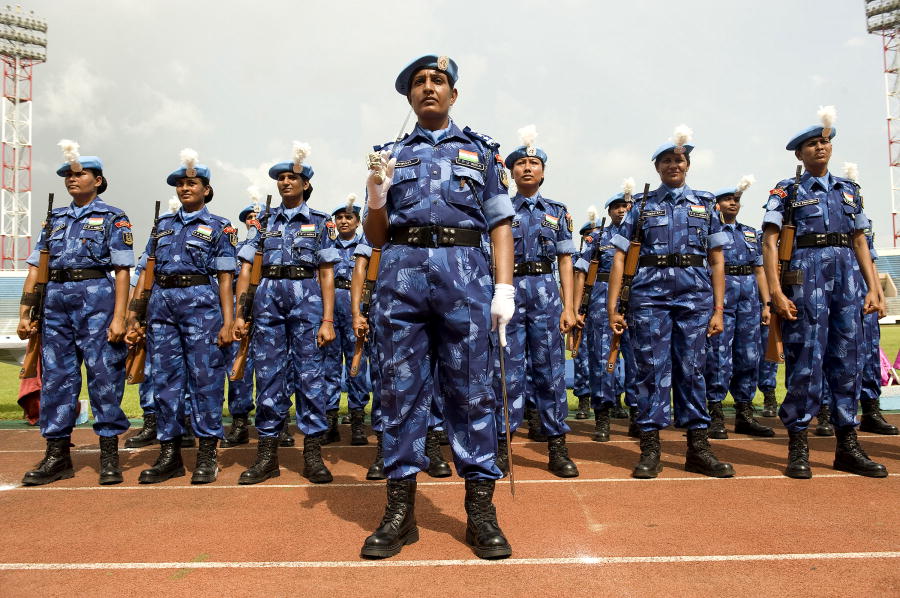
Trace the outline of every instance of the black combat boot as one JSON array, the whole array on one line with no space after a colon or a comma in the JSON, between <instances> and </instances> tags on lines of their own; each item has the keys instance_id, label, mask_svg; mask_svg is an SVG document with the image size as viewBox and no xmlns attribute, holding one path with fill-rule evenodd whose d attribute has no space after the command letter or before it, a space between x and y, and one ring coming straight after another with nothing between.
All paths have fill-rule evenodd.
<instances>
[{"instance_id":1,"label":"black combat boot","mask_svg":"<svg viewBox=\"0 0 900 598\"><path fill-rule=\"evenodd\" d=\"M527 437L531 440L539 442L548 442L548 436L543 433L538 410L536 409L531 409L526 412L526 418L528 422L528 430Z\"/></svg>"},{"instance_id":2,"label":"black combat boot","mask_svg":"<svg viewBox=\"0 0 900 598\"><path fill-rule=\"evenodd\" d=\"M323 444L323 435L312 437L308 435L304 437L304 447L303 451L304 465L303 477L307 478L310 482L318 484L323 483L329 483L333 481L333 477L324 462L321 453L321 447Z\"/></svg>"},{"instance_id":3,"label":"black combat boot","mask_svg":"<svg viewBox=\"0 0 900 598\"><path fill-rule=\"evenodd\" d=\"M588 413L590 409L590 397L578 397L578 408L574 416L576 420L588 419Z\"/></svg>"},{"instance_id":4,"label":"black combat boot","mask_svg":"<svg viewBox=\"0 0 900 598\"><path fill-rule=\"evenodd\" d=\"M376 447L376 454L375 459L367 472L366 479L369 480L380 480L385 479L384 469L383 448L383 433L376 431L375 433L377 442Z\"/></svg>"},{"instance_id":5,"label":"black combat boot","mask_svg":"<svg viewBox=\"0 0 900 598\"><path fill-rule=\"evenodd\" d=\"M736 416L734 433L745 434L760 437L773 437L775 433L772 428L761 424L754 417L752 404L748 402L735 402Z\"/></svg>"},{"instance_id":6,"label":"black combat boot","mask_svg":"<svg viewBox=\"0 0 900 598\"><path fill-rule=\"evenodd\" d=\"M685 471L699 473L710 477L725 478L734 476L734 470L731 464L719 461L712 452L708 440L708 433L706 427L687 430L688 446L686 453Z\"/></svg>"},{"instance_id":7,"label":"black combat boot","mask_svg":"<svg viewBox=\"0 0 900 598\"><path fill-rule=\"evenodd\" d=\"M853 426L836 428L837 443L833 465L834 469L868 477L879 478L887 477L888 473L884 466L870 459L858 443L856 431Z\"/></svg>"},{"instance_id":8,"label":"black combat boot","mask_svg":"<svg viewBox=\"0 0 900 598\"><path fill-rule=\"evenodd\" d=\"M246 470L240 475L238 483L242 485L250 485L260 483L270 478L279 477L280 473L278 457L278 453L279 437L277 436L259 438L257 455L255 464Z\"/></svg>"},{"instance_id":9,"label":"black combat boot","mask_svg":"<svg viewBox=\"0 0 900 598\"><path fill-rule=\"evenodd\" d=\"M162 482L171 478L185 476L185 471L181 456L180 449L182 441L181 437L177 436L169 440L160 442L160 455L152 468L142 471L139 477L139 483L145 484Z\"/></svg>"},{"instance_id":10,"label":"black combat boot","mask_svg":"<svg viewBox=\"0 0 900 598\"><path fill-rule=\"evenodd\" d=\"M100 462L99 485L106 485L117 484L123 482L122 471L119 466L118 449L118 436L107 437L101 436L99 439L100 453Z\"/></svg>"},{"instance_id":11,"label":"black combat boot","mask_svg":"<svg viewBox=\"0 0 900 598\"><path fill-rule=\"evenodd\" d=\"M505 477L509 474L508 447L505 435L501 435L496 442L498 443L495 463L497 467Z\"/></svg>"},{"instance_id":12,"label":"black combat boot","mask_svg":"<svg viewBox=\"0 0 900 598\"><path fill-rule=\"evenodd\" d=\"M389 479L386 484L387 490L387 503L384 515L380 524L373 534L367 537L361 550L360 556L364 558L384 558L393 556L399 553L403 546L416 542L420 538L416 523L414 510L415 502L416 480L413 478L402 480Z\"/></svg>"},{"instance_id":13,"label":"black combat boot","mask_svg":"<svg viewBox=\"0 0 900 598\"><path fill-rule=\"evenodd\" d=\"M897 427L888 423L883 416L880 408L879 399L864 399L860 401L862 409L862 415L859 429L863 431L868 432L885 435L896 435L900 432Z\"/></svg>"},{"instance_id":14,"label":"black combat boot","mask_svg":"<svg viewBox=\"0 0 900 598\"><path fill-rule=\"evenodd\" d=\"M566 443L566 437L563 433L562 435L548 437L548 445L549 461L548 468L550 472L559 477L566 478L578 477L579 473L576 464L569 458Z\"/></svg>"},{"instance_id":15,"label":"black combat boot","mask_svg":"<svg viewBox=\"0 0 900 598\"><path fill-rule=\"evenodd\" d=\"M441 446L447 446L450 444L447 430L445 428L441 428L443 429L437 430L438 434L439 442Z\"/></svg>"},{"instance_id":16,"label":"black combat boot","mask_svg":"<svg viewBox=\"0 0 900 598\"><path fill-rule=\"evenodd\" d=\"M140 448L157 442L156 433L157 422L155 413L145 413L144 416L142 429L139 433L129 438L125 442L125 448Z\"/></svg>"},{"instance_id":17,"label":"black combat boot","mask_svg":"<svg viewBox=\"0 0 900 598\"><path fill-rule=\"evenodd\" d=\"M233 419L231 427L229 431L225 436L221 444L222 448L230 448L249 443L248 414L241 415L233 415Z\"/></svg>"},{"instance_id":18,"label":"black combat boot","mask_svg":"<svg viewBox=\"0 0 900 598\"><path fill-rule=\"evenodd\" d=\"M610 417L614 419L629 419L629 413L625 410L622 403L622 395L620 394L616 399L615 403L610 410Z\"/></svg>"},{"instance_id":19,"label":"black combat boot","mask_svg":"<svg viewBox=\"0 0 900 598\"><path fill-rule=\"evenodd\" d=\"M638 411L636 406L629 406L629 421L628 436L635 438L642 438L642 434L636 422Z\"/></svg>"},{"instance_id":20,"label":"black combat boot","mask_svg":"<svg viewBox=\"0 0 900 598\"><path fill-rule=\"evenodd\" d=\"M191 480L191 484L207 484L215 481L219 470L217 464L217 450L218 438L214 437L200 437L196 465Z\"/></svg>"},{"instance_id":21,"label":"black combat boot","mask_svg":"<svg viewBox=\"0 0 900 598\"><path fill-rule=\"evenodd\" d=\"M183 426L184 430L180 443L180 448L191 448L195 446L195 437L190 416L185 416L183 420Z\"/></svg>"},{"instance_id":22,"label":"black combat boot","mask_svg":"<svg viewBox=\"0 0 900 598\"><path fill-rule=\"evenodd\" d=\"M281 432L279 438L279 447L291 447L295 446L295 440L293 435L290 429L290 420L284 422L284 424Z\"/></svg>"},{"instance_id":23,"label":"black combat boot","mask_svg":"<svg viewBox=\"0 0 900 598\"><path fill-rule=\"evenodd\" d=\"M491 503L495 486L495 480L483 479L466 479L465 484L466 491L465 502L465 509L468 516L466 534L466 542L472 547L477 557L485 559L499 559L511 556L511 548L498 524L495 506Z\"/></svg>"},{"instance_id":24,"label":"black combat boot","mask_svg":"<svg viewBox=\"0 0 900 598\"><path fill-rule=\"evenodd\" d=\"M368 445L368 439L364 430L364 425L365 413L363 409L352 409L350 413L351 439L350 444L354 446Z\"/></svg>"},{"instance_id":25,"label":"black combat boot","mask_svg":"<svg viewBox=\"0 0 900 598\"><path fill-rule=\"evenodd\" d=\"M788 462L785 471L787 477L798 479L808 479L812 477L811 469L809 464L808 433L806 429L795 431L788 430L789 440Z\"/></svg>"},{"instance_id":26,"label":"black combat boot","mask_svg":"<svg viewBox=\"0 0 900 598\"><path fill-rule=\"evenodd\" d=\"M426 456L429 460L429 465L427 470L427 474L432 477L439 478L448 477L452 475L451 469L448 463L443 459L437 431L430 427L427 432L425 447L425 452Z\"/></svg>"},{"instance_id":27,"label":"black combat boot","mask_svg":"<svg viewBox=\"0 0 900 598\"><path fill-rule=\"evenodd\" d=\"M660 462L661 448L658 429L639 432L641 453L639 461L633 470L632 477L639 479L649 479L656 478L663 468Z\"/></svg>"},{"instance_id":28,"label":"black combat boot","mask_svg":"<svg viewBox=\"0 0 900 598\"><path fill-rule=\"evenodd\" d=\"M607 442L610 438L610 408L608 405L604 405L599 408L594 410L595 418L595 429L591 440L598 442Z\"/></svg>"},{"instance_id":29,"label":"black combat boot","mask_svg":"<svg viewBox=\"0 0 900 598\"><path fill-rule=\"evenodd\" d=\"M336 410L328 410L326 414L329 424L329 428L322 438L321 446L323 446L341 441L338 423L338 411Z\"/></svg>"},{"instance_id":30,"label":"black combat boot","mask_svg":"<svg viewBox=\"0 0 900 598\"><path fill-rule=\"evenodd\" d=\"M778 406L774 388L770 387L760 388L764 397L764 403L762 413L761 412L762 417L771 418L776 417L777 415Z\"/></svg>"},{"instance_id":31,"label":"black combat boot","mask_svg":"<svg viewBox=\"0 0 900 598\"><path fill-rule=\"evenodd\" d=\"M709 426L708 437L715 439L728 439L727 431L725 426L722 402L718 401L708 401L708 409L711 420Z\"/></svg>"},{"instance_id":32,"label":"black combat boot","mask_svg":"<svg viewBox=\"0 0 900 598\"><path fill-rule=\"evenodd\" d=\"M29 471L23 476L22 484L26 486L44 485L55 481L74 477L74 470L70 454L70 437L46 439L46 448L44 457L34 470Z\"/></svg>"},{"instance_id":33,"label":"black combat boot","mask_svg":"<svg viewBox=\"0 0 900 598\"><path fill-rule=\"evenodd\" d=\"M823 403L817 416L817 424L815 428L815 435L827 437L834 436L834 429L830 421L831 411L830 406Z\"/></svg>"}]
</instances>

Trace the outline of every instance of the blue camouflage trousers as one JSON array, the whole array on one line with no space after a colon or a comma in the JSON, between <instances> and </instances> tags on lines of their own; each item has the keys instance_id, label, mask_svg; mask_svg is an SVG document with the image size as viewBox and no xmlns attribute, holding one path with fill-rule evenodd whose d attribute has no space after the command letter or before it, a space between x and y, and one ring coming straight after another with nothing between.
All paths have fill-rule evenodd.
<instances>
[{"instance_id":1,"label":"blue camouflage trousers","mask_svg":"<svg viewBox=\"0 0 900 598\"><path fill-rule=\"evenodd\" d=\"M154 288L148 307L148 354L151 362L152 386L157 412L157 438L163 442L184 434L183 419L188 412L195 435L199 437L223 437L222 410L226 372L225 351L217 345L217 336L223 324L217 285L204 285L185 288Z\"/></svg>"},{"instance_id":2,"label":"blue camouflage trousers","mask_svg":"<svg viewBox=\"0 0 900 598\"><path fill-rule=\"evenodd\" d=\"M493 372L491 353L495 345L490 332L490 306L493 288L487 252L479 248L461 247L423 248L388 244L383 251L372 316L380 378L385 468L388 479L402 479L414 476L429 465L424 449L434 395L438 393L458 475L468 479L499 479L501 475L495 464L497 433L495 422L496 401L492 386ZM440 384L428 384L436 367Z\"/></svg>"},{"instance_id":3,"label":"blue camouflage trousers","mask_svg":"<svg viewBox=\"0 0 900 598\"><path fill-rule=\"evenodd\" d=\"M110 343L107 339L107 331L113 315L115 303L115 289L113 281L108 278L63 283L49 282L47 286L42 333L41 357L42 361L42 381L39 425L44 438L61 438L70 436L76 420L76 411L82 384L81 364L84 363L87 376L88 390L94 420L93 429L97 435L110 437L119 435L129 428L129 423L120 406L125 384L124 363L127 349L124 343Z\"/></svg>"},{"instance_id":4,"label":"blue camouflage trousers","mask_svg":"<svg viewBox=\"0 0 900 598\"><path fill-rule=\"evenodd\" d=\"M156 413L155 402L152 386L151 363L151 359L148 358L145 362L144 372L145 380L139 384L138 390L139 396L139 402L144 415Z\"/></svg>"},{"instance_id":5,"label":"blue camouflage trousers","mask_svg":"<svg viewBox=\"0 0 900 598\"><path fill-rule=\"evenodd\" d=\"M760 352L760 336L761 318L756 278L752 275L727 275L723 332L706 340L706 366L705 370L707 401L722 402L730 391L735 402L744 403L752 402L756 390Z\"/></svg>"},{"instance_id":6,"label":"blue camouflage trousers","mask_svg":"<svg viewBox=\"0 0 900 598\"><path fill-rule=\"evenodd\" d=\"M768 343L769 329L769 325L761 325L760 330L760 337L759 352L760 356L757 375L757 387L761 390L768 388L775 389L777 382L778 363L767 361L764 357Z\"/></svg>"},{"instance_id":7,"label":"blue camouflage trousers","mask_svg":"<svg viewBox=\"0 0 900 598\"><path fill-rule=\"evenodd\" d=\"M643 287L635 286L632 290L628 318L635 363L635 378L638 415L635 421L642 431L659 430L672 424L672 408L670 404L670 390L674 405L676 426L690 429L707 428L710 420L706 405L706 391L704 378L706 333L713 306L713 299L707 270L698 268L648 268L639 270L638 275L649 279Z\"/></svg>"},{"instance_id":8,"label":"blue camouflage trousers","mask_svg":"<svg viewBox=\"0 0 900 598\"><path fill-rule=\"evenodd\" d=\"M633 371L628 361L634 357L630 345L630 333L627 329L620 340L620 355L613 372L607 372L607 366L613 334L609 324L606 304L608 284L598 280L593 288L586 321L585 335L588 339L589 355L590 391L592 408L598 409L603 406L612 407L620 393L626 392L626 404L631 405L633 400L633 391L634 377L627 374Z\"/></svg>"},{"instance_id":9,"label":"blue camouflage trousers","mask_svg":"<svg viewBox=\"0 0 900 598\"><path fill-rule=\"evenodd\" d=\"M370 367L369 371L372 397L370 417L372 430L376 432L383 432L381 401L381 368L377 364L370 360ZM377 344L375 341L375 333L374 328L370 326L368 339L366 343L366 355L375 356L375 348Z\"/></svg>"},{"instance_id":10,"label":"blue camouflage trousers","mask_svg":"<svg viewBox=\"0 0 900 598\"><path fill-rule=\"evenodd\" d=\"M255 322L252 343L257 390L255 426L261 438L279 436L283 426L287 425L292 395L296 395L297 427L306 436L319 436L327 430L325 386L323 373L324 353L315 342L322 316L322 299L318 281L314 278L301 280L279 279L264 279L257 290L253 308Z\"/></svg>"},{"instance_id":11,"label":"blue camouflage trousers","mask_svg":"<svg viewBox=\"0 0 900 598\"><path fill-rule=\"evenodd\" d=\"M570 429L565 420L568 414L568 405L565 381L565 364L564 339L558 328L562 309L559 286L553 274L514 277L516 291L515 312L507 327L507 345L505 353L510 430L514 431L522 424L527 399L531 398L538 413L544 433L551 436L566 434ZM505 425L501 400L497 409L497 429L502 430ZM501 398L501 390L496 383L495 393Z\"/></svg>"},{"instance_id":12,"label":"blue camouflage trousers","mask_svg":"<svg viewBox=\"0 0 900 598\"><path fill-rule=\"evenodd\" d=\"M243 379L228 382L227 393L228 410L232 417L236 415L246 416L254 409L253 396L254 387L253 383L254 377L254 367L253 352L251 348L248 352ZM240 347L240 342L232 343L225 349L228 367L227 371L229 375Z\"/></svg>"},{"instance_id":13,"label":"blue camouflage trousers","mask_svg":"<svg viewBox=\"0 0 900 598\"><path fill-rule=\"evenodd\" d=\"M324 349L325 395L328 399L327 410L335 410L339 408L342 376L346 383L349 409L364 409L369 400L368 369L368 350L364 349L358 376L350 376L349 371L355 347L356 337L352 327L352 316L349 290L335 288L334 323L336 339Z\"/></svg>"},{"instance_id":14,"label":"blue camouflage trousers","mask_svg":"<svg viewBox=\"0 0 900 598\"><path fill-rule=\"evenodd\" d=\"M780 418L789 431L805 430L821 408L825 379L833 397L832 421L836 427L855 426L864 360L861 340L863 283L853 249L844 247L800 248L795 251L790 270L803 270L803 284L787 286L783 291L799 310L795 321L784 320L782 325L785 355L787 393L779 411Z\"/></svg>"},{"instance_id":15,"label":"blue camouflage trousers","mask_svg":"<svg viewBox=\"0 0 900 598\"><path fill-rule=\"evenodd\" d=\"M874 313L862 315L863 349L864 364L862 373L860 398L866 400L875 400L880 398L881 388L880 326L878 322L880 314Z\"/></svg>"},{"instance_id":16,"label":"blue camouflage trousers","mask_svg":"<svg viewBox=\"0 0 900 598\"><path fill-rule=\"evenodd\" d=\"M577 355L573 361L574 370L573 387L573 393L578 397L586 397L590 395L590 378L588 366L588 354L590 350L588 336L586 330L582 335L580 344Z\"/></svg>"}]
</instances>

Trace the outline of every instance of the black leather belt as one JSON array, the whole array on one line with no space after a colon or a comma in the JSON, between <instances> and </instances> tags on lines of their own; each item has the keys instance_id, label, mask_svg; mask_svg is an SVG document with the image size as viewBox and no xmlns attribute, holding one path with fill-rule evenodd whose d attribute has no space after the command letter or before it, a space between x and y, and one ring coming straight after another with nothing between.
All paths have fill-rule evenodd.
<instances>
[{"instance_id":1,"label":"black leather belt","mask_svg":"<svg viewBox=\"0 0 900 598\"><path fill-rule=\"evenodd\" d=\"M547 260L541 260L539 261L535 261L516 263L514 266L513 276L539 275L548 274L553 272L553 263Z\"/></svg>"},{"instance_id":2,"label":"black leather belt","mask_svg":"<svg viewBox=\"0 0 900 598\"><path fill-rule=\"evenodd\" d=\"M351 282L349 279L341 277L335 277L334 284L335 288L344 289L350 290L351 286Z\"/></svg>"},{"instance_id":3,"label":"black leather belt","mask_svg":"<svg viewBox=\"0 0 900 598\"><path fill-rule=\"evenodd\" d=\"M600 282L609 282L609 278L610 274L609 272L599 272L597 275L597 281Z\"/></svg>"},{"instance_id":4,"label":"black leather belt","mask_svg":"<svg viewBox=\"0 0 900 598\"><path fill-rule=\"evenodd\" d=\"M56 282L75 282L92 279L106 278L107 270L93 269L64 269L50 270L49 275L49 280Z\"/></svg>"},{"instance_id":5,"label":"black leather belt","mask_svg":"<svg viewBox=\"0 0 900 598\"><path fill-rule=\"evenodd\" d=\"M730 265L726 264L724 268L725 268L725 275L748 275L753 274L753 265Z\"/></svg>"},{"instance_id":6,"label":"black leather belt","mask_svg":"<svg viewBox=\"0 0 900 598\"><path fill-rule=\"evenodd\" d=\"M423 226L421 227L394 227L390 229L390 242L394 244L409 245L419 247L427 247L456 246L481 247L482 234L480 230L461 228L437 226Z\"/></svg>"},{"instance_id":7,"label":"black leather belt","mask_svg":"<svg viewBox=\"0 0 900 598\"><path fill-rule=\"evenodd\" d=\"M281 279L287 279L296 280L314 278L315 274L315 270L311 267L287 265L271 265L262 267L262 278Z\"/></svg>"},{"instance_id":8,"label":"black leather belt","mask_svg":"<svg viewBox=\"0 0 900 598\"><path fill-rule=\"evenodd\" d=\"M156 273L155 278L156 284L165 289L174 288L185 288L195 286L211 285L209 275L197 274L173 274L169 275Z\"/></svg>"},{"instance_id":9,"label":"black leather belt","mask_svg":"<svg viewBox=\"0 0 900 598\"><path fill-rule=\"evenodd\" d=\"M797 248L823 247L850 247L850 235L846 233L824 233L822 234L808 234L797 237Z\"/></svg>"},{"instance_id":10,"label":"black leather belt","mask_svg":"<svg viewBox=\"0 0 900 598\"><path fill-rule=\"evenodd\" d=\"M686 254L663 254L659 255L644 255L639 257L639 266L662 267L701 267L706 266L706 259L704 255Z\"/></svg>"}]
</instances>

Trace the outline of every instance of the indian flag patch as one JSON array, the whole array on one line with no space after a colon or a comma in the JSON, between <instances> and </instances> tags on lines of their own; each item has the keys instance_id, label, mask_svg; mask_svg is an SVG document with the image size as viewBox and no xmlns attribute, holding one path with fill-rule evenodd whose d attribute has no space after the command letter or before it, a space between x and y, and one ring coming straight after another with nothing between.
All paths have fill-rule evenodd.
<instances>
[{"instance_id":1,"label":"indian flag patch","mask_svg":"<svg viewBox=\"0 0 900 598\"><path fill-rule=\"evenodd\" d=\"M480 163L477 152L470 151L463 149L459 149L458 155L458 159L461 160L473 163Z\"/></svg>"},{"instance_id":2,"label":"indian flag patch","mask_svg":"<svg viewBox=\"0 0 900 598\"><path fill-rule=\"evenodd\" d=\"M843 194L843 202L854 207L856 206L855 200L855 196L850 192L844 191Z\"/></svg>"},{"instance_id":3,"label":"indian flag patch","mask_svg":"<svg viewBox=\"0 0 900 598\"><path fill-rule=\"evenodd\" d=\"M211 241L212 239L213 230L210 226L204 225L199 225L192 233L192 235L207 241Z\"/></svg>"},{"instance_id":4,"label":"indian flag patch","mask_svg":"<svg viewBox=\"0 0 900 598\"><path fill-rule=\"evenodd\" d=\"M542 226L546 226L555 230L559 230L559 218L553 216L549 214L545 214L544 219L542 222Z\"/></svg>"},{"instance_id":5,"label":"indian flag patch","mask_svg":"<svg viewBox=\"0 0 900 598\"><path fill-rule=\"evenodd\" d=\"M299 232L299 236L306 237L316 237L316 225L312 223L308 224L301 224L300 230Z\"/></svg>"},{"instance_id":6,"label":"indian flag patch","mask_svg":"<svg viewBox=\"0 0 900 598\"><path fill-rule=\"evenodd\" d=\"M704 217L709 216L705 205L690 205L689 208L691 217L692 216Z\"/></svg>"},{"instance_id":7,"label":"indian flag patch","mask_svg":"<svg viewBox=\"0 0 900 598\"><path fill-rule=\"evenodd\" d=\"M748 241L755 242L757 238L757 235L755 231L751 230L745 230L743 234L744 234L746 240Z\"/></svg>"},{"instance_id":8,"label":"indian flag patch","mask_svg":"<svg viewBox=\"0 0 900 598\"><path fill-rule=\"evenodd\" d=\"M83 229L88 230L102 230L104 223L104 217L89 217Z\"/></svg>"}]
</instances>

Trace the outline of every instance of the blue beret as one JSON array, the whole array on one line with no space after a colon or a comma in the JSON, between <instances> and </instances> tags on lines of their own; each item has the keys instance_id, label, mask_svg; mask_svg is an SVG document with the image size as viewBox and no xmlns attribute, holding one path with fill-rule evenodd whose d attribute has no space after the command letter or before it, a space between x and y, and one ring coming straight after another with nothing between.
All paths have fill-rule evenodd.
<instances>
[{"instance_id":1,"label":"blue beret","mask_svg":"<svg viewBox=\"0 0 900 598\"><path fill-rule=\"evenodd\" d=\"M294 172L294 167L295 163L292 161L284 161L276 164L269 169L268 174L273 180L277 180L279 175L286 172ZM301 173L299 174L309 180L313 177L314 171L312 167L306 164L303 164Z\"/></svg>"},{"instance_id":2,"label":"blue beret","mask_svg":"<svg viewBox=\"0 0 900 598\"><path fill-rule=\"evenodd\" d=\"M548 158L546 153L541 148L534 146L530 148L532 153L529 153L529 148L523 145L518 147L506 157L505 162L506 167L511 170L516 161L521 158L530 156L539 158L546 166Z\"/></svg>"},{"instance_id":3,"label":"blue beret","mask_svg":"<svg viewBox=\"0 0 900 598\"><path fill-rule=\"evenodd\" d=\"M167 184L171 186L176 186L178 180L187 176L185 166L181 166L181 167L169 174L166 180ZM196 177L201 177L209 181L211 180L210 172L208 167L198 163L194 168Z\"/></svg>"},{"instance_id":4,"label":"blue beret","mask_svg":"<svg viewBox=\"0 0 900 598\"><path fill-rule=\"evenodd\" d=\"M819 125L809 127L798 133L787 143L786 150L793 151L797 150L803 142L809 139L822 136L823 130L823 126ZM836 134L836 128L831 126L831 132L829 136L829 140L833 138Z\"/></svg>"},{"instance_id":5,"label":"blue beret","mask_svg":"<svg viewBox=\"0 0 900 598\"><path fill-rule=\"evenodd\" d=\"M717 190L714 194L717 200L718 200L728 195L737 195L737 187L729 187L727 188L722 188Z\"/></svg>"},{"instance_id":6,"label":"blue beret","mask_svg":"<svg viewBox=\"0 0 900 598\"><path fill-rule=\"evenodd\" d=\"M337 208L332 212L332 216L335 216L339 214L347 211L347 206L346 204ZM353 213L358 217L360 216L360 208L358 205L354 205L352 208Z\"/></svg>"},{"instance_id":7,"label":"blue beret","mask_svg":"<svg viewBox=\"0 0 900 598\"><path fill-rule=\"evenodd\" d=\"M239 222L246 223L247 219L251 213L256 213L257 215L264 210L264 207L257 203L255 203L245 207L239 214Z\"/></svg>"},{"instance_id":8,"label":"blue beret","mask_svg":"<svg viewBox=\"0 0 900 598\"><path fill-rule=\"evenodd\" d=\"M102 172L103 168L102 160L96 156L81 156L78 161L84 169L94 169ZM67 161L57 169L56 174L61 177L65 177L71 170L71 164Z\"/></svg>"},{"instance_id":9,"label":"blue beret","mask_svg":"<svg viewBox=\"0 0 900 598\"><path fill-rule=\"evenodd\" d=\"M624 192L620 192L608 199L604 205L604 209L608 209L615 203L619 202L626 203L630 202L624 198Z\"/></svg>"},{"instance_id":10,"label":"blue beret","mask_svg":"<svg viewBox=\"0 0 900 598\"><path fill-rule=\"evenodd\" d=\"M650 161L656 161L658 157L667 152L674 152L676 148L675 144L671 142L667 142L659 146L653 154ZM689 155L694 148L693 144L687 144L687 143L682 146L684 149L684 155Z\"/></svg>"},{"instance_id":11,"label":"blue beret","mask_svg":"<svg viewBox=\"0 0 900 598\"><path fill-rule=\"evenodd\" d=\"M452 88L458 79L458 69L457 64L453 60L446 56L430 55L426 55L418 58L409 63L399 74L395 82L395 89L401 94L405 96L409 94L410 81L413 75L418 71L424 69L434 69L445 73L449 79Z\"/></svg>"},{"instance_id":12,"label":"blue beret","mask_svg":"<svg viewBox=\"0 0 900 598\"><path fill-rule=\"evenodd\" d=\"M596 222L592 222L588 221L579 230L579 234L585 235L591 231L599 226Z\"/></svg>"}]
</instances>

